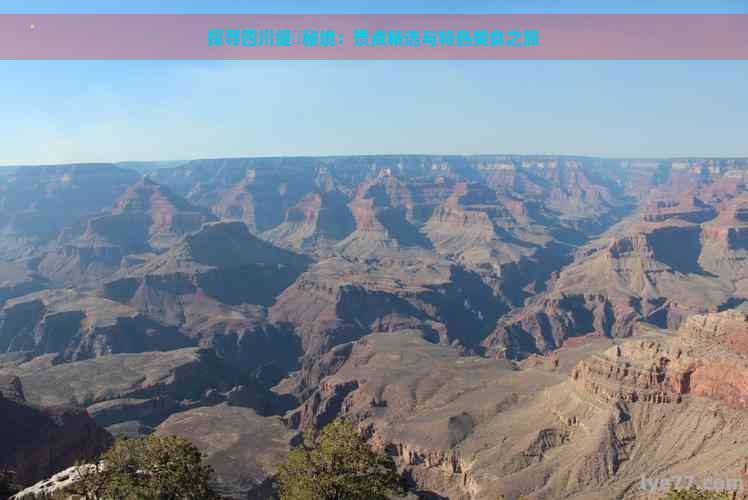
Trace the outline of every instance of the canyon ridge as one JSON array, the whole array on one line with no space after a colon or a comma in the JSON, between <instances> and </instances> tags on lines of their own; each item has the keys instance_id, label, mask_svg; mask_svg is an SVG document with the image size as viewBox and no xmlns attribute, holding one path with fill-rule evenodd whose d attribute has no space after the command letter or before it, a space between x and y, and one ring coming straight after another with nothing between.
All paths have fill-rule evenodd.
<instances>
[{"instance_id":1,"label":"canyon ridge","mask_svg":"<svg viewBox=\"0 0 748 500\"><path fill-rule=\"evenodd\" d=\"M640 487L641 477L693 476L748 480L748 158L629 158L491 155L466 156L384 155L377 156L202 159L193 161L8 167L0 170L0 469L14 469L22 486L30 486L82 461L92 461L119 436L177 434L196 443L216 471L217 490L228 498L272 498L274 474L303 431L346 416L374 448L391 456L417 498L464 500L514 499L575 500L658 498Z\"/></svg>"}]
</instances>

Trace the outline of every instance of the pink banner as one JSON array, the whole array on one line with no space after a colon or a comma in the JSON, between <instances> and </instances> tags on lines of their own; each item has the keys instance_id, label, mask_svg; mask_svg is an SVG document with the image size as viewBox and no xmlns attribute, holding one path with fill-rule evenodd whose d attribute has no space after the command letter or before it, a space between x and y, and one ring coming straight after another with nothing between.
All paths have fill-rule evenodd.
<instances>
[{"instance_id":1,"label":"pink banner","mask_svg":"<svg viewBox=\"0 0 748 500\"><path fill-rule=\"evenodd\" d=\"M748 15L623 15L0 15L0 59L9 60L748 60Z\"/></svg>"}]
</instances>

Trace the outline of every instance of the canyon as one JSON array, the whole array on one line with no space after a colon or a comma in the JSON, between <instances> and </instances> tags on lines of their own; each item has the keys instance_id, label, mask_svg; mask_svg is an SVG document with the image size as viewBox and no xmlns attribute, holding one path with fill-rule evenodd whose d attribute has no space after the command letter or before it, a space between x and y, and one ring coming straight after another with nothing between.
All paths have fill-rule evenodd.
<instances>
[{"instance_id":1,"label":"canyon","mask_svg":"<svg viewBox=\"0 0 748 500\"><path fill-rule=\"evenodd\" d=\"M306 428L323 426L341 416L352 420L373 447L392 456L416 496L460 500L507 498L554 499L648 498L638 487L642 474L743 477L748 460L748 158L605 159L588 157L487 155L471 156L382 155L376 156L206 159L172 163L64 165L0 169L0 405L9 406L0 429L16 440L0 449L0 467L14 468L25 486L95 456L116 437L155 433L184 435L198 444L215 470L221 493L231 498L266 498L279 464ZM33 415L33 427L12 413Z\"/></svg>"}]
</instances>

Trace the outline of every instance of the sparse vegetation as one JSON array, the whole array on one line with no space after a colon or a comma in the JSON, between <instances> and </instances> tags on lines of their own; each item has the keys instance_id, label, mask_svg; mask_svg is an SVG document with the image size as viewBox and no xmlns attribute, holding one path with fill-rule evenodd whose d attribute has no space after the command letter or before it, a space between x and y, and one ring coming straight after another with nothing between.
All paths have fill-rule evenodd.
<instances>
[{"instance_id":1,"label":"sparse vegetation","mask_svg":"<svg viewBox=\"0 0 748 500\"><path fill-rule=\"evenodd\" d=\"M687 490L673 490L668 493L666 500L732 500L735 495L731 492L703 491L694 487Z\"/></svg>"},{"instance_id":2,"label":"sparse vegetation","mask_svg":"<svg viewBox=\"0 0 748 500\"><path fill-rule=\"evenodd\" d=\"M101 457L103 465L81 469L81 480L68 489L69 493L78 495L87 500L97 500L115 498L119 500L210 500L219 498L210 488L209 483L212 473L211 467L203 463L203 457L197 448L185 438L174 436L155 436L151 436L117 440L112 448Z\"/></svg>"},{"instance_id":3,"label":"sparse vegetation","mask_svg":"<svg viewBox=\"0 0 748 500\"><path fill-rule=\"evenodd\" d=\"M290 452L286 463L280 467L278 478L282 500L357 500L365 498L371 500L386 500L394 494L402 493L401 482L394 463L390 457L373 451L349 422L339 419L325 427L321 432L310 431L305 434L303 444Z\"/></svg>"}]
</instances>

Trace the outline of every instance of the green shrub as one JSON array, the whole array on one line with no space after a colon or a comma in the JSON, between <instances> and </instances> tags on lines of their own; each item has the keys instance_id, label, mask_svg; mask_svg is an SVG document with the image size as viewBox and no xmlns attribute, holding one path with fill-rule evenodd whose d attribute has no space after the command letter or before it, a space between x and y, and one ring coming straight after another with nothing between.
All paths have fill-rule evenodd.
<instances>
[{"instance_id":1,"label":"green shrub","mask_svg":"<svg viewBox=\"0 0 748 500\"><path fill-rule=\"evenodd\" d=\"M203 462L203 458L199 450L186 439L175 436L152 436L117 440L111 449L101 457L104 466L82 473L82 479L70 489L71 493L79 494L87 500L95 500L115 498L119 500L210 500L219 498L208 485L212 475L212 468Z\"/></svg>"},{"instance_id":2,"label":"green shrub","mask_svg":"<svg viewBox=\"0 0 748 500\"><path fill-rule=\"evenodd\" d=\"M386 500L394 494L402 493L399 476L394 463L390 457L374 452L357 432L352 425L344 420L336 420L319 433L312 431L305 434L303 444L290 452L286 463L280 467L278 478L282 500Z\"/></svg>"}]
</instances>

